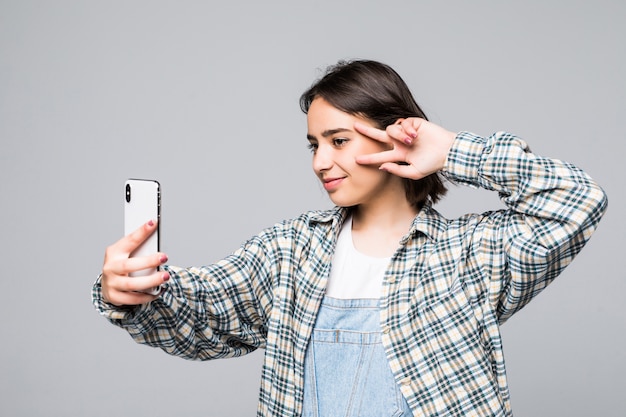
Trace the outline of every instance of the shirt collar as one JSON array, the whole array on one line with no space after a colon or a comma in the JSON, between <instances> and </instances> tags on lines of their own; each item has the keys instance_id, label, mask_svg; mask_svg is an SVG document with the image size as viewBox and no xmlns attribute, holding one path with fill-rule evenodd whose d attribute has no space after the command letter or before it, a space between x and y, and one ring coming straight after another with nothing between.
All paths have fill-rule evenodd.
<instances>
[{"instance_id":1,"label":"shirt collar","mask_svg":"<svg viewBox=\"0 0 626 417\"><path fill-rule=\"evenodd\" d=\"M345 220L349 214L350 208L339 207L335 207L329 210L315 211L311 212L309 216L309 223L330 223L341 225Z\"/></svg>"},{"instance_id":2,"label":"shirt collar","mask_svg":"<svg viewBox=\"0 0 626 417\"><path fill-rule=\"evenodd\" d=\"M404 245L419 232L432 241L437 241L447 228L447 220L438 212L433 208L431 202L427 201L414 219L411 227L408 232L402 239L400 243Z\"/></svg>"},{"instance_id":3,"label":"shirt collar","mask_svg":"<svg viewBox=\"0 0 626 417\"><path fill-rule=\"evenodd\" d=\"M429 239L435 241L444 233L447 227L447 220L438 212L432 207L432 203L427 201L414 219L408 232L402 239L400 243L404 245L419 232L424 235ZM332 223L333 227L340 227L348 216L351 208L335 207L333 209L311 212L309 219L309 223Z\"/></svg>"}]
</instances>

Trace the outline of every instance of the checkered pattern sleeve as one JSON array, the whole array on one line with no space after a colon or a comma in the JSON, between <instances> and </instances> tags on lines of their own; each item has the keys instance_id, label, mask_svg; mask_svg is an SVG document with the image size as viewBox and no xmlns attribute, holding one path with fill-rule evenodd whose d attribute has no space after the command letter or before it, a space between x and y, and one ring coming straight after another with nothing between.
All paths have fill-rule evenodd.
<instances>
[{"instance_id":1,"label":"checkered pattern sleeve","mask_svg":"<svg viewBox=\"0 0 626 417\"><path fill-rule=\"evenodd\" d=\"M282 224L266 230L244 243L239 250L212 265L191 268L165 267L172 277L162 295L151 303L133 308L118 308L103 301L99 282L94 285L92 298L97 310L114 324L127 330L136 342L160 348L170 354L196 360L203 360L239 356L265 346L267 333L267 319L271 309L273 277L278 274L283 254L279 246L287 240L281 233L290 228Z\"/></svg>"},{"instance_id":2,"label":"checkered pattern sleeve","mask_svg":"<svg viewBox=\"0 0 626 417\"><path fill-rule=\"evenodd\" d=\"M573 259L586 243L597 226L607 206L607 198L602 189L583 171L568 163L535 155L524 141L508 133L500 132L486 138L479 137L463 131L457 137L456 143L449 155L444 175L453 181L498 192L507 209L486 214L475 230L479 239L473 247L484 276L492 280L489 285L491 301L501 323L505 321L525 305L551 282Z\"/></svg>"}]
</instances>

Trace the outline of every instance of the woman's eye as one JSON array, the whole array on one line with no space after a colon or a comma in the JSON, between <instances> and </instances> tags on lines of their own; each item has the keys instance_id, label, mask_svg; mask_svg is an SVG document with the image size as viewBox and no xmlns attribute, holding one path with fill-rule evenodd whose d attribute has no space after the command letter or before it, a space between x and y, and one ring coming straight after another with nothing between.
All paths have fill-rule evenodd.
<instances>
[{"instance_id":1,"label":"woman's eye","mask_svg":"<svg viewBox=\"0 0 626 417\"><path fill-rule=\"evenodd\" d=\"M333 141L334 146L339 147L340 147L349 141L345 138L334 138Z\"/></svg>"},{"instance_id":2,"label":"woman's eye","mask_svg":"<svg viewBox=\"0 0 626 417\"><path fill-rule=\"evenodd\" d=\"M307 147L310 151L314 153L317 150L318 146L316 143L309 143L307 146Z\"/></svg>"}]
</instances>

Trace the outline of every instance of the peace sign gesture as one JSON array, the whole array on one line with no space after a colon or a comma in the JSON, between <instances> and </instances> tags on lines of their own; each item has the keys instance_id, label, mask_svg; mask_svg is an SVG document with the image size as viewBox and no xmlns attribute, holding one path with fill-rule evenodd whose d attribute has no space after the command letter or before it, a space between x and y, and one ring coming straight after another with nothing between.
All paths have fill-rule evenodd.
<instances>
[{"instance_id":1,"label":"peace sign gesture","mask_svg":"<svg viewBox=\"0 0 626 417\"><path fill-rule=\"evenodd\" d=\"M405 119L400 119L394 124L389 126L384 130L378 129L359 122L355 123L355 129L365 136L391 146L391 150L360 156L356 158L357 163L367 165L379 164L381 169L403 178L420 179L441 170L444 166L450 148L457 135L422 118L412 117Z\"/></svg>"}]
</instances>

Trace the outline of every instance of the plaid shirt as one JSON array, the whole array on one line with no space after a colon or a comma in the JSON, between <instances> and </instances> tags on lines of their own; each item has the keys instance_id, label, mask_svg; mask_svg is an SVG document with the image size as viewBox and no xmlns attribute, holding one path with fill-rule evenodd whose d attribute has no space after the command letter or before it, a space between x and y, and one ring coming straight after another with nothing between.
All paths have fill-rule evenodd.
<instances>
[{"instance_id":1,"label":"plaid shirt","mask_svg":"<svg viewBox=\"0 0 626 417\"><path fill-rule=\"evenodd\" d=\"M511 416L511 411L499 326L530 301L568 265L590 237L608 204L604 193L584 172L567 163L534 155L522 140L504 132L484 138L462 131L456 138L442 174L452 181L498 192L507 209L446 220L428 204L420 211L391 260L385 276L381 297L380 325L383 342L392 371L415 416ZM186 269L167 267L172 277L164 294L154 302L132 309L115 307L102 301L99 281L94 285L93 298L96 308L113 323L127 330L137 342L155 346L173 355L202 360L239 356L260 348L265 348L258 416L293 416L301 414L303 395L304 355L325 288L339 231L348 211L339 207L326 211L313 211L267 229L243 244L236 253L212 265Z\"/></svg>"}]
</instances>

